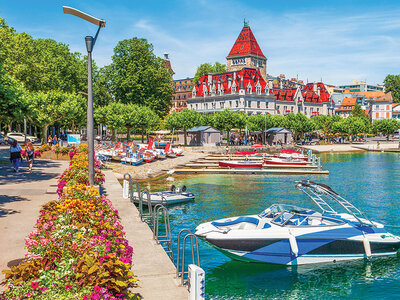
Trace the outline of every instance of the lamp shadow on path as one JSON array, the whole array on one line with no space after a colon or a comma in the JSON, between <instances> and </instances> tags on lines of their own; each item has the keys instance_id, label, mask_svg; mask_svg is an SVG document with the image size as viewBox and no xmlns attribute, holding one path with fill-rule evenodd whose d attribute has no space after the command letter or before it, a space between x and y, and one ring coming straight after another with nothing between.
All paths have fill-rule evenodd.
<instances>
[{"instance_id":1,"label":"lamp shadow on path","mask_svg":"<svg viewBox=\"0 0 400 300\"><path fill-rule=\"evenodd\" d=\"M0 195L0 218L5 217L12 214L19 213L19 211L13 209L3 208L4 204L12 202L21 201L30 201L25 198L18 196L14 196Z\"/></svg>"}]
</instances>

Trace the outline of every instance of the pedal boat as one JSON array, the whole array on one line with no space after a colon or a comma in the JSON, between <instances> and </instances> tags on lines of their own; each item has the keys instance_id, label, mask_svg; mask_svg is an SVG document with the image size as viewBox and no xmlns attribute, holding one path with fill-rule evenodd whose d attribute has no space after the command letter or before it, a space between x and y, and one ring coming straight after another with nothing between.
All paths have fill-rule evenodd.
<instances>
[{"instance_id":1,"label":"pedal boat","mask_svg":"<svg viewBox=\"0 0 400 300\"><path fill-rule=\"evenodd\" d=\"M309 181L299 181L296 186L311 198L321 211L282 204L274 204L259 214L227 218L201 224L196 229L195 234L207 241L227 256L240 261L268 263L286 265L299 265L317 263L327 263L356 260L367 258L396 255L400 247L400 237L390 234L382 224L370 220L358 209L327 186ZM342 212L332 209L337 206Z\"/></svg>"}]
</instances>

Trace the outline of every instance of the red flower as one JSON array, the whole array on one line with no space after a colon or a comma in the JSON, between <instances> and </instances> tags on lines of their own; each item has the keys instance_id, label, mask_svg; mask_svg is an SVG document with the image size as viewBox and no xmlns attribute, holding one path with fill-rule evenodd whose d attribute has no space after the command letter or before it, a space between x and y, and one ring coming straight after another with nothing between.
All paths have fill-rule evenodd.
<instances>
[{"instance_id":1,"label":"red flower","mask_svg":"<svg viewBox=\"0 0 400 300\"><path fill-rule=\"evenodd\" d=\"M39 285L38 282L31 282L31 288L36 289L40 286Z\"/></svg>"},{"instance_id":2,"label":"red flower","mask_svg":"<svg viewBox=\"0 0 400 300\"><path fill-rule=\"evenodd\" d=\"M66 292L67 291L70 291L71 289L71 285L67 284L65 287Z\"/></svg>"},{"instance_id":3,"label":"red flower","mask_svg":"<svg viewBox=\"0 0 400 300\"><path fill-rule=\"evenodd\" d=\"M83 298L83 300L89 300L88 296L85 294Z\"/></svg>"}]
</instances>

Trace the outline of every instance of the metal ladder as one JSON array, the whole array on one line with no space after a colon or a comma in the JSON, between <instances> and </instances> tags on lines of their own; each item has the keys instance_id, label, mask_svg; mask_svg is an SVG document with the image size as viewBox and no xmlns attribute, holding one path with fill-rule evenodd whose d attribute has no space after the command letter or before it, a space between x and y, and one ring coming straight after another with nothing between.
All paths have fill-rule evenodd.
<instances>
[{"instance_id":1,"label":"metal ladder","mask_svg":"<svg viewBox=\"0 0 400 300\"><path fill-rule=\"evenodd\" d=\"M150 192L146 189L145 189L140 193L141 195L139 198L139 213L141 220L141 221L145 221L150 220L151 224L153 222L153 212L151 202L151 197ZM146 195L147 195L147 199L148 213L144 213L143 210L143 199L145 196ZM152 226L150 227L153 227L153 223Z\"/></svg>"},{"instance_id":2,"label":"metal ladder","mask_svg":"<svg viewBox=\"0 0 400 300\"><path fill-rule=\"evenodd\" d=\"M140 189L140 187L138 181L134 179L133 180L131 176L129 173L125 173L123 176L123 180L126 181L127 179L125 178L128 178L128 184L129 184L128 191L129 189L128 196L133 204L135 199L137 199L139 203L139 200L142 196ZM136 197L134 194L134 184L136 187L136 191L138 195Z\"/></svg>"},{"instance_id":3,"label":"metal ladder","mask_svg":"<svg viewBox=\"0 0 400 300\"><path fill-rule=\"evenodd\" d=\"M164 249L172 261L174 261L174 256L173 251L171 234L169 216L167 208L161 204L157 204L153 210L153 221L152 219L153 227L153 238L157 243L162 245ZM159 224L160 226L159 220L160 212L162 218L164 222L165 231L165 235L160 235Z\"/></svg>"},{"instance_id":4,"label":"metal ladder","mask_svg":"<svg viewBox=\"0 0 400 300\"><path fill-rule=\"evenodd\" d=\"M177 278L181 277L181 284L182 286L186 284L187 284L188 280L186 279L185 281L185 275L187 275L190 273L188 271L184 271L185 265L185 248L186 238L190 238L191 249L192 259L192 264L196 265L200 267L199 251L198 242L197 236L196 236L188 229L183 229L178 233L177 248L177 253L176 272L176 276ZM184 232L186 232L185 236L183 237L182 248L180 247L181 235ZM197 258L197 265L195 261L195 260L195 258ZM196 248L194 250L194 246L195 244ZM196 257L195 255L195 250L196 252ZM181 270L179 270L180 268L181 266ZM182 262L179 261L182 260ZM181 253L182 250L182 255Z\"/></svg>"}]
</instances>

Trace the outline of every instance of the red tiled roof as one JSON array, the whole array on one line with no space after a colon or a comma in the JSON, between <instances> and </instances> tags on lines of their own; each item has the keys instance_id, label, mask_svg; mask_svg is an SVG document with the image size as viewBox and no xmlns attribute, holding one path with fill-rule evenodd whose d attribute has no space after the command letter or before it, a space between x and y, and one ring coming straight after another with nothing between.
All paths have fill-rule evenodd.
<instances>
[{"instance_id":1,"label":"red tiled roof","mask_svg":"<svg viewBox=\"0 0 400 300\"><path fill-rule=\"evenodd\" d=\"M248 25L243 27L236 41L227 57L238 57L242 56L251 55L257 56L262 58L266 58L262 52L249 26Z\"/></svg>"}]
</instances>

